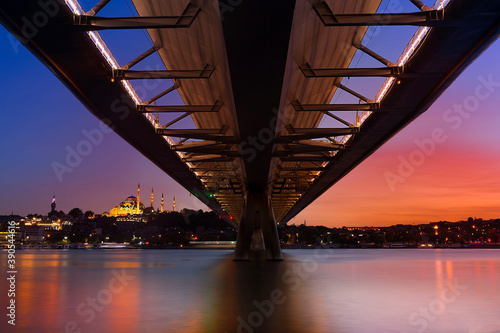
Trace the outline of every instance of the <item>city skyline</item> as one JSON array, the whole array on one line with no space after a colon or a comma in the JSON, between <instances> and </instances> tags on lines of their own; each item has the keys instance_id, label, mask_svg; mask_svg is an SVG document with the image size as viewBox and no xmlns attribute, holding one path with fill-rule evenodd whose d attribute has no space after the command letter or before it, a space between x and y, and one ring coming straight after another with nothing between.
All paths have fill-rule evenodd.
<instances>
[{"instance_id":1,"label":"city skyline","mask_svg":"<svg viewBox=\"0 0 500 333\"><path fill-rule=\"evenodd\" d=\"M461 220L473 215L487 219L500 217L500 176L497 171L500 166L500 143L498 131L500 115L495 109L500 102L500 67L497 58L500 53L500 45L497 41L487 50L450 86L430 109L392 139L288 223L297 223L307 220L309 224L331 226L358 225L361 220L370 225L384 226L396 223L415 223L437 220ZM154 187L162 190L166 196L175 193L178 207L208 210L203 204L117 135L101 125L48 69L18 43L2 27L0 31L0 47L4 79L0 83L0 88L4 93L0 106L4 113L4 120L0 126L3 142L0 153L5 158L1 168L0 214L26 214L46 211L47 203L55 192L58 197L58 208L66 212L76 206L99 213L108 210L132 190L133 184L139 182L146 188ZM53 162L62 163L85 141L91 143L91 151L62 174L55 171ZM391 49L393 40L380 38L379 44ZM103 137L94 136L94 142L89 138L98 130ZM174 94L171 103L179 102L179 96ZM483 95L490 94L483 99L475 98L478 93ZM434 129L441 129L437 136L433 134Z\"/></svg>"}]
</instances>

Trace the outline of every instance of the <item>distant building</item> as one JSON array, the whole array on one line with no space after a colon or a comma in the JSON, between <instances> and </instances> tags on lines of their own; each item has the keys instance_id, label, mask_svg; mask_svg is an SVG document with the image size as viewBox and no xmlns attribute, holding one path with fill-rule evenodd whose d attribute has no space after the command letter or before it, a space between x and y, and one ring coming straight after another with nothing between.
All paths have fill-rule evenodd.
<instances>
[{"instance_id":1,"label":"distant building","mask_svg":"<svg viewBox=\"0 0 500 333\"><path fill-rule=\"evenodd\" d=\"M154 192L153 188L151 192L150 203L150 207L145 207L140 198L140 184L138 184L137 193L137 197L133 196L130 196L127 198L117 206L110 210L110 212L105 212L101 215L105 216L109 216L113 217L135 215L143 215L141 214L149 215L158 213L154 208ZM161 212L163 212L164 206L164 197L162 192L161 205ZM175 211L175 198L174 196L173 206Z\"/></svg>"},{"instance_id":2,"label":"distant building","mask_svg":"<svg viewBox=\"0 0 500 333\"><path fill-rule=\"evenodd\" d=\"M153 189L152 187L151 196L151 206L149 207L153 208L154 211L154 194Z\"/></svg>"},{"instance_id":3,"label":"distant building","mask_svg":"<svg viewBox=\"0 0 500 333\"><path fill-rule=\"evenodd\" d=\"M48 215L49 219L55 220L58 219L58 212L54 209L56 209L56 202L55 195L54 193L51 203L51 210Z\"/></svg>"},{"instance_id":4,"label":"distant building","mask_svg":"<svg viewBox=\"0 0 500 333\"><path fill-rule=\"evenodd\" d=\"M53 198L51 204L51 213L55 213L56 204L55 195L54 193Z\"/></svg>"},{"instance_id":5,"label":"distant building","mask_svg":"<svg viewBox=\"0 0 500 333\"><path fill-rule=\"evenodd\" d=\"M134 196L129 196L117 206L110 210L109 216L114 216L112 217L131 215L137 214L141 214L144 210L144 206L142 203L138 202L138 199Z\"/></svg>"},{"instance_id":6,"label":"distant building","mask_svg":"<svg viewBox=\"0 0 500 333\"><path fill-rule=\"evenodd\" d=\"M343 227L346 229L350 231L378 231L381 229L378 227L370 227L364 226L366 227Z\"/></svg>"}]
</instances>

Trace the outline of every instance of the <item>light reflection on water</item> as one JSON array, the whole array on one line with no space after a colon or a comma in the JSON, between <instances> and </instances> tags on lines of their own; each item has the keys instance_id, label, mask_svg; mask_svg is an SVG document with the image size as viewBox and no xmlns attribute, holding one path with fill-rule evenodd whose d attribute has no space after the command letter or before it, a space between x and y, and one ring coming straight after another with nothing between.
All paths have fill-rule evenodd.
<instances>
[{"instance_id":1,"label":"light reflection on water","mask_svg":"<svg viewBox=\"0 0 500 333\"><path fill-rule=\"evenodd\" d=\"M232 262L232 251L200 250L17 250L16 310L17 316L15 331L2 319L0 332L79 332L149 332L180 332L184 333L213 332L399 332L439 332L500 333L500 250L438 249L325 250L287 250L284 262ZM5 309L7 298L6 288L2 288L0 308ZM3 250L0 259L5 273L6 254Z\"/></svg>"}]
</instances>

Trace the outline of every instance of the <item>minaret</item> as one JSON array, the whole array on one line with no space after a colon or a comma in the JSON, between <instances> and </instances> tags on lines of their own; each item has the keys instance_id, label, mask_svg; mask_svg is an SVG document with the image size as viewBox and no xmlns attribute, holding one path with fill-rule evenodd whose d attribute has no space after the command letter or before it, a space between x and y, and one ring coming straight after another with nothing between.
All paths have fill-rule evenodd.
<instances>
[{"instance_id":1,"label":"minaret","mask_svg":"<svg viewBox=\"0 0 500 333\"><path fill-rule=\"evenodd\" d=\"M175 201L175 197L174 195L173 202L173 212L175 212L176 205Z\"/></svg>"},{"instance_id":2,"label":"minaret","mask_svg":"<svg viewBox=\"0 0 500 333\"><path fill-rule=\"evenodd\" d=\"M163 214L164 210L164 197L162 192L161 203L161 211Z\"/></svg>"},{"instance_id":3,"label":"minaret","mask_svg":"<svg viewBox=\"0 0 500 333\"><path fill-rule=\"evenodd\" d=\"M55 194L54 193L53 198L51 204L51 212L55 212L56 204L55 198Z\"/></svg>"},{"instance_id":4,"label":"minaret","mask_svg":"<svg viewBox=\"0 0 500 333\"><path fill-rule=\"evenodd\" d=\"M140 183L138 183L137 198L137 203L136 214L139 214L140 206Z\"/></svg>"},{"instance_id":5,"label":"minaret","mask_svg":"<svg viewBox=\"0 0 500 333\"><path fill-rule=\"evenodd\" d=\"M154 194L153 189L152 187L151 198L151 208L153 208L154 200Z\"/></svg>"}]
</instances>

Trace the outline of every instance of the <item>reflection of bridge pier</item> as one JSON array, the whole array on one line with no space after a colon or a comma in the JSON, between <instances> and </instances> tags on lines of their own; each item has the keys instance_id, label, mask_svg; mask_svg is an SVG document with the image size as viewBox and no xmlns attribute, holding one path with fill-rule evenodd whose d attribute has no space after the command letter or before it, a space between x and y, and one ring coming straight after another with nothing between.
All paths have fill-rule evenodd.
<instances>
[{"instance_id":1,"label":"reflection of bridge pier","mask_svg":"<svg viewBox=\"0 0 500 333\"><path fill-rule=\"evenodd\" d=\"M279 332L307 332L308 324L307 316L308 310L305 306L310 300L291 290L292 280L298 278L294 274L292 265L295 264L293 259L280 262L253 261L235 262L228 258L209 270L208 281L213 284L210 290L224 290L220 293L215 293L214 297L205 301L205 312L211 318L209 327L199 327L199 331L256 333Z\"/></svg>"}]
</instances>

